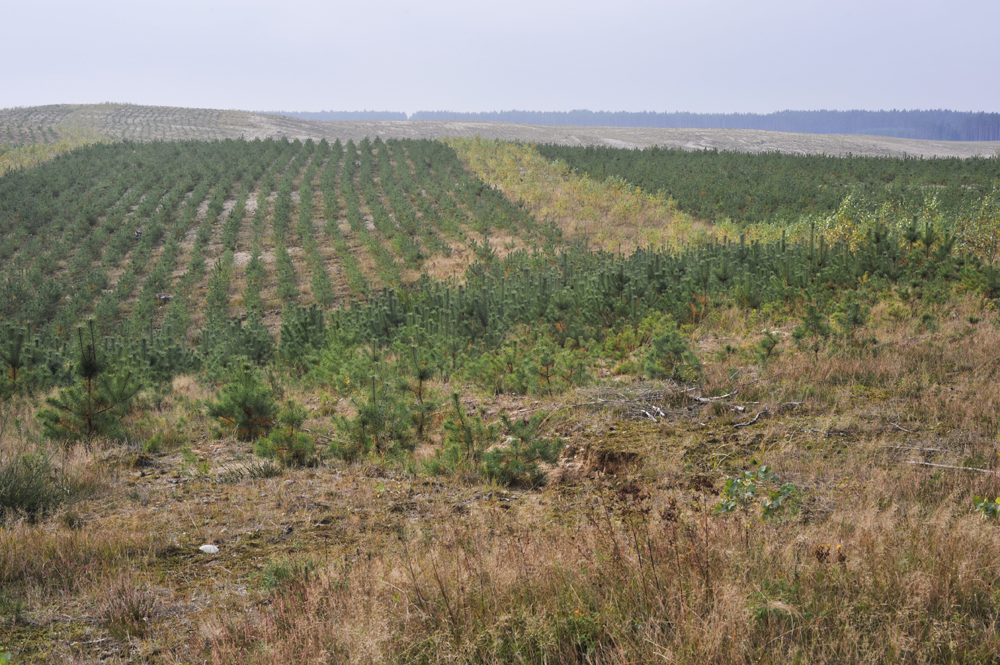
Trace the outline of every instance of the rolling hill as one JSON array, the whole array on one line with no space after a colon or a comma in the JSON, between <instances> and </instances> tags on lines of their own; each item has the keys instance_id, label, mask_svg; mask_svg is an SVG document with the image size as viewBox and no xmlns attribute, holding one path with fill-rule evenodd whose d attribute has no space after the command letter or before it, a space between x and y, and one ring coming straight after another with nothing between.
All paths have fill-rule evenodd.
<instances>
[{"instance_id":1,"label":"rolling hill","mask_svg":"<svg viewBox=\"0 0 1000 665\"><path fill-rule=\"evenodd\" d=\"M0 144L16 145L57 142L61 139L79 136L117 140L208 140L230 138L274 138L357 141L365 137L427 139L480 136L490 139L569 145L600 145L616 147L646 147L655 145L693 150L711 149L756 152L776 151L799 154L947 157L989 156L1000 150L1000 142L965 142L931 141L870 136L797 134L751 130L552 126L465 121L360 121L326 122L248 112L113 104L58 105L0 110Z\"/></svg>"}]
</instances>

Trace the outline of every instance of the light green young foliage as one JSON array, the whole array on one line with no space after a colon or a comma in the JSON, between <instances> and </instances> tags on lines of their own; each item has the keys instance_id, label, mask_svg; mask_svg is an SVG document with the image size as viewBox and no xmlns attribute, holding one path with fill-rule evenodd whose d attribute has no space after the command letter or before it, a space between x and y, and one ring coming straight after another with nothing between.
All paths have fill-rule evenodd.
<instances>
[{"instance_id":1,"label":"light green young foliage","mask_svg":"<svg viewBox=\"0 0 1000 665\"><path fill-rule=\"evenodd\" d=\"M983 519L997 519L1000 515L1000 496L994 501L990 501L989 498L981 498L978 496L974 496L973 501L975 508L975 512L980 513Z\"/></svg>"},{"instance_id":2,"label":"light green young foliage","mask_svg":"<svg viewBox=\"0 0 1000 665\"><path fill-rule=\"evenodd\" d=\"M590 379L590 360L584 350L561 347L546 336L527 334L511 341L496 350L482 354L478 359L470 361L466 367L466 374L468 378L494 394L551 395L564 392L574 387L585 385Z\"/></svg>"},{"instance_id":3,"label":"light green young foliage","mask_svg":"<svg viewBox=\"0 0 1000 665\"><path fill-rule=\"evenodd\" d=\"M737 477L727 477L723 489L721 499L713 511L717 514L727 514L737 510L746 513L760 501L762 518L774 517L781 512L790 498L797 494L798 490L791 482L775 487L780 480L770 467L763 465L756 471L745 471Z\"/></svg>"}]
</instances>

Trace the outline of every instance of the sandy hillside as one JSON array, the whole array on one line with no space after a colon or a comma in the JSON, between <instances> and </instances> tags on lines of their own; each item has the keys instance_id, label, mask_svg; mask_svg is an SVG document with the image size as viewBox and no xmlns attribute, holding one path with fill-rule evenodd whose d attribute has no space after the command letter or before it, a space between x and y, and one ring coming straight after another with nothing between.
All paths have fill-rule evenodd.
<instances>
[{"instance_id":1,"label":"sandy hillside","mask_svg":"<svg viewBox=\"0 0 1000 665\"><path fill-rule=\"evenodd\" d=\"M963 142L931 141L855 135L817 135L752 130L551 126L502 123L434 121L375 121L323 122L240 111L106 104L93 105L57 105L0 110L0 144L51 143L64 138L99 135L115 140L166 140L282 137L305 139L359 139L365 136L387 138L435 138L477 136L493 139L574 145L602 145L631 148L657 145L691 150L712 149L754 152L776 151L805 154L953 157L988 156L1000 153L1000 142Z\"/></svg>"}]
</instances>

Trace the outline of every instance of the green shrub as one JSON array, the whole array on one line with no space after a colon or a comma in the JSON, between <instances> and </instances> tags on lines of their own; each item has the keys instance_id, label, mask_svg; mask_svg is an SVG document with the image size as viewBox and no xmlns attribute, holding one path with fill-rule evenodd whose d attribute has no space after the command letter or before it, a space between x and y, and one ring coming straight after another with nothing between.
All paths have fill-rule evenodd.
<instances>
[{"instance_id":1,"label":"green shrub","mask_svg":"<svg viewBox=\"0 0 1000 665\"><path fill-rule=\"evenodd\" d=\"M844 335L849 338L853 338L857 330L863 327L867 324L870 313L870 309L854 297L849 296L837 308L833 318Z\"/></svg>"},{"instance_id":2,"label":"green shrub","mask_svg":"<svg viewBox=\"0 0 1000 665\"><path fill-rule=\"evenodd\" d=\"M301 306L289 307L284 310L277 356L283 361L300 369L315 363L318 355L326 340L326 327L323 312L315 304L307 308Z\"/></svg>"},{"instance_id":3,"label":"green shrub","mask_svg":"<svg viewBox=\"0 0 1000 665\"><path fill-rule=\"evenodd\" d=\"M207 326L201 331L200 350L210 374L217 372L223 374L230 369L248 362L259 367L268 363L274 355L274 340L258 314L251 310L245 322L231 321L227 324L219 323Z\"/></svg>"},{"instance_id":4,"label":"green shrub","mask_svg":"<svg viewBox=\"0 0 1000 665\"><path fill-rule=\"evenodd\" d=\"M279 590L283 587L307 583L318 566L311 558L301 561L290 561L286 560L272 561L267 564L262 572L261 579L261 585L264 590L271 591Z\"/></svg>"},{"instance_id":5,"label":"green shrub","mask_svg":"<svg viewBox=\"0 0 1000 665\"><path fill-rule=\"evenodd\" d=\"M495 447L484 454L482 472L490 480L500 485L536 487L544 485L547 479L547 474L539 468L539 462L555 463L562 446L559 441L542 439L539 435L539 430L547 414L538 411L528 420L511 420L507 414L501 414L500 418L510 438L506 445Z\"/></svg>"},{"instance_id":6,"label":"green shrub","mask_svg":"<svg viewBox=\"0 0 1000 665\"><path fill-rule=\"evenodd\" d=\"M832 334L827 318L814 304L809 304L801 323L792 331L792 337L800 348L804 350L811 350L817 357L824 343Z\"/></svg>"},{"instance_id":7,"label":"green shrub","mask_svg":"<svg viewBox=\"0 0 1000 665\"><path fill-rule=\"evenodd\" d=\"M144 442L143 447L144 452L152 454L158 454L162 452L164 445L163 446L164 437L162 432L158 432Z\"/></svg>"},{"instance_id":8,"label":"green shrub","mask_svg":"<svg viewBox=\"0 0 1000 665\"><path fill-rule=\"evenodd\" d=\"M56 397L46 398L49 407L39 412L38 417L42 421L44 435L53 439L76 439L100 436L118 438L125 435L120 422L129 413L133 399L141 387L131 371L116 371L102 354L98 353L93 320L89 326L89 340L85 340L82 328L78 328L79 360L74 370L76 377L74 385L64 388Z\"/></svg>"},{"instance_id":9,"label":"green shrub","mask_svg":"<svg viewBox=\"0 0 1000 665\"><path fill-rule=\"evenodd\" d=\"M465 413L460 401L459 395L456 391L452 396L453 411L443 424L445 431L443 447L438 450L434 458L425 462L425 467L428 472L435 475L463 475L470 480L476 479L480 472L480 463L487 450L499 441L500 423L485 423L481 413L470 416Z\"/></svg>"},{"instance_id":10,"label":"green shrub","mask_svg":"<svg viewBox=\"0 0 1000 665\"><path fill-rule=\"evenodd\" d=\"M644 371L647 376L654 379L671 378L681 382L696 382L702 375L702 366L700 361L690 348L689 342L675 330L669 330L662 335L653 339L652 346L645 356L644 363Z\"/></svg>"},{"instance_id":11,"label":"green shrub","mask_svg":"<svg viewBox=\"0 0 1000 665\"><path fill-rule=\"evenodd\" d=\"M996 501L992 501L988 498L982 498L974 495L973 500L975 511L981 515L984 519L996 519L1000 514L1000 496Z\"/></svg>"},{"instance_id":12,"label":"green shrub","mask_svg":"<svg viewBox=\"0 0 1000 665\"><path fill-rule=\"evenodd\" d=\"M50 460L44 455L36 453L15 455L0 463L0 522L19 514L34 518L50 512L66 498L68 491L54 478Z\"/></svg>"},{"instance_id":13,"label":"green shrub","mask_svg":"<svg viewBox=\"0 0 1000 665\"><path fill-rule=\"evenodd\" d=\"M563 392L573 387L585 385L589 380L589 359L583 350L562 348L546 335L526 335L503 345L497 350L485 353L467 365L466 376L481 386L496 394L550 395Z\"/></svg>"},{"instance_id":14,"label":"green shrub","mask_svg":"<svg viewBox=\"0 0 1000 665\"><path fill-rule=\"evenodd\" d=\"M233 431L236 438L242 441L252 441L266 435L274 425L278 407L270 387L263 382L257 371L245 364L234 372L234 376L231 382L223 388L218 401L208 403L208 412L211 417L216 418Z\"/></svg>"},{"instance_id":15,"label":"green shrub","mask_svg":"<svg viewBox=\"0 0 1000 665\"><path fill-rule=\"evenodd\" d=\"M350 399L358 411L354 417L341 417L336 420L336 426L345 436L347 440L337 443L330 452L349 460L370 452L382 455L395 454L405 450L412 450L415 444L410 409L397 392L387 383L372 375L369 380L369 389L356 391L356 398Z\"/></svg>"},{"instance_id":16,"label":"green shrub","mask_svg":"<svg viewBox=\"0 0 1000 665\"><path fill-rule=\"evenodd\" d=\"M775 352L780 342L778 335L773 331L766 329L763 332L763 336L758 345L757 360L764 366Z\"/></svg>"},{"instance_id":17,"label":"green shrub","mask_svg":"<svg viewBox=\"0 0 1000 665\"><path fill-rule=\"evenodd\" d=\"M778 486L779 478L770 467L763 465L756 471L744 471L741 475L734 477L727 477L719 502L714 509L715 514L728 514L738 509L745 514L760 500L761 514L762 518L773 517L782 512L787 502L798 494L798 490L793 483L785 483Z\"/></svg>"},{"instance_id":18,"label":"green shrub","mask_svg":"<svg viewBox=\"0 0 1000 665\"><path fill-rule=\"evenodd\" d=\"M662 335L672 323L670 318L657 314L651 314L643 319L638 326L625 325L616 333L608 335L602 347L604 358L619 361L624 361L631 357L632 353L649 344L653 338Z\"/></svg>"},{"instance_id":19,"label":"green shrub","mask_svg":"<svg viewBox=\"0 0 1000 665\"><path fill-rule=\"evenodd\" d=\"M265 438L258 440L254 450L257 455L266 458L279 460L286 467L311 465L315 459L315 443L309 435L301 431L301 427L307 417L307 413L304 407L290 399L278 414L277 420L280 426L275 429Z\"/></svg>"},{"instance_id":20,"label":"green shrub","mask_svg":"<svg viewBox=\"0 0 1000 665\"><path fill-rule=\"evenodd\" d=\"M439 406L439 401L434 398L434 394L427 385L436 372L435 359L433 354L419 351L416 344L410 344L410 364L407 368L411 375L411 379L403 382L403 386L413 397L415 401L410 406L410 417L417 440L425 440L433 418Z\"/></svg>"}]
</instances>

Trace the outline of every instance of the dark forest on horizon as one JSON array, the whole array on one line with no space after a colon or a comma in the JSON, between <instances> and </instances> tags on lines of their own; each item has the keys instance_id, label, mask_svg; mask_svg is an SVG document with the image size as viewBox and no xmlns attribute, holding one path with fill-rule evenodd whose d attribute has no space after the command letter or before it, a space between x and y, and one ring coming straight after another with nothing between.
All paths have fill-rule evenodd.
<instances>
[{"instance_id":1,"label":"dark forest on horizon","mask_svg":"<svg viewBox=\"0 0 1000 665\"><path fill-rule=\"evenodd\" d=\"M519 123L541 125L685 128L745 129L822 134L862 134L914 139L962 141L1000 141L1000 113L964 112L945 110L854 110L784 111L765 114L747 113L619 112L576 110L567 112L511 110L483 112L419 111L408 116L405 112L373 111L270 112L276 114L312 120L330 121L397 120L436 120Z\"/></svg>"}]
</instances>

